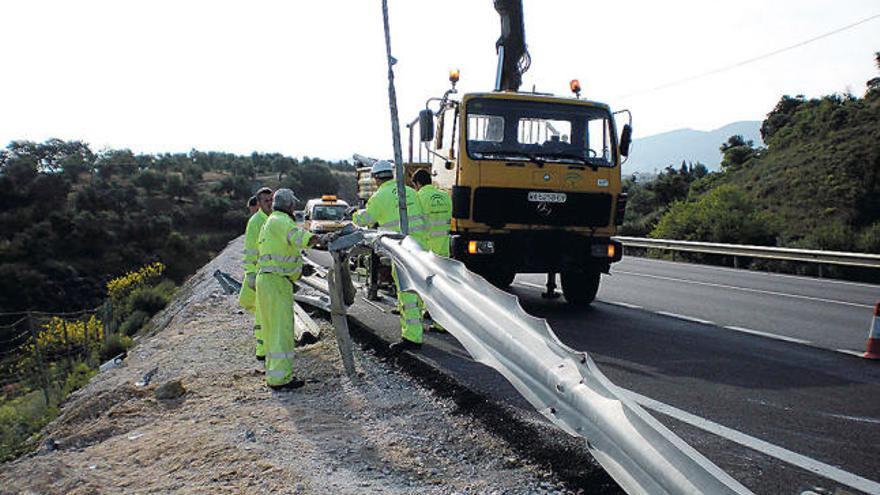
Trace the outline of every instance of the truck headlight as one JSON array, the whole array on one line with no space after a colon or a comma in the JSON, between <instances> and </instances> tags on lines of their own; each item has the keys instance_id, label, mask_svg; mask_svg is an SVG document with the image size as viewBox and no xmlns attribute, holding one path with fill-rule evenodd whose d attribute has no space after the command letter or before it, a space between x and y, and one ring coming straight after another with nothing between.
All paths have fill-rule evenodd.
<instances>
[{"instance_id":1,"label":"truck headlight","mask_svg":"<svg viewBox=\"0 0 880 495\"><path fill-rule=\"evenodd\" d=\"M494 254L494 241L475 241L473 240L468 242L468 254Z\"/></svg>"}]
</instances>

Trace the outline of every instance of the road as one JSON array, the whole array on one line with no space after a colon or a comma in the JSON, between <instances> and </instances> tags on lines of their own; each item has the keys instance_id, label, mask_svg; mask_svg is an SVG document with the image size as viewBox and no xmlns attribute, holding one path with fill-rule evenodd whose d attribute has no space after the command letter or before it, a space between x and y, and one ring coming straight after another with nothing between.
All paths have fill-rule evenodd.
<instances>
[{"instance_id":1,"label":"road","mask_svg":"<svg viewBox=\"0 0 880 495\"><path fill-rule=\"evenodd\" d=\"M548 300L540 296L543 280L538 276L519 276L511 289L529 313L546 318L555 332L569 347L589 352L600 368L615 383L633 392L634 398L680 436L756 493L776 494L797 493L815 487L851 493L880 493L880 364L835 351L862 351L873 304L880 293L879 287L641 259L630 258L615 266L613 276L605 277L598 299L590 308L571 308L562 299ZM450 335L430 333L420 354L474 389L494 399L525 410L530 407L493 371L471 361ZM360 302L352 308L353 317L391 340L397 337L396 318ZM742 328L762 332L768 335L744 332Z\"/></svg>"},{"instance_id":2,"label":"road","mask_svg":"<svg viewBox=\"0 0 880 495\"><path fill-rule=\"evenodd\" d=\"M744 331L835 350L861 354L865 349L865 340L872 318L874 305L880 300L880 286L824 279L792 276L632 257L628 257L612 267L612 275L603 277L597 300L656 313L663 312L674 318L682 318L705 322L711 327L722 327L735 331ZM515 285L532 288L546 283L546 275L519 275Z\"/></svg>"}]
</instances>

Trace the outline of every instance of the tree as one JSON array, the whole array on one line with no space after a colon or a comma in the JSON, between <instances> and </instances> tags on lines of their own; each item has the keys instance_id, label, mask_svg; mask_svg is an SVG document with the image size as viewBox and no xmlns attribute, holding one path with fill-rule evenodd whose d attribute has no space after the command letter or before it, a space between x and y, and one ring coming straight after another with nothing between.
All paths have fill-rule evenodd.
<instances>
[{"instance_id":1,"label":"tree","mask_svg":"<svg viewBox=\"0 0 880 495\"><path fill-rule=\"evenodd\" d=\"M729 138L727 142L721 145L720 150L723 155L721 165L722 169L743 164L756 155L756 151L752 140L747 141L740 135L734 135Z\"/></svg>"},{"instance_id":2,"label":"tree","mask_svg":"<svg viewBox=\"0 0 880 495\"><path fill-rule=\"evenodd\" d=\"M172 173L167 176L165 186L165 190L170 196L176 200L189 194L190 190L182 174L178 173Z\"/></svg>"},{"instance_id":3,"label":"tree","mask_svg":"<svg viewBox=\"0 0 880 495\"><path fill-rule=\"evenodd\" d=\"M148 169L140 172L134 179L135 184L149 191L157 191L162 190L165 184L165 175L155 170Z\"/></svg>"},{"instance_id":4,"label":"tree","mask_svg":"<svg viewBox=\"0 0 880 495\"><path fill-rule=\"evenodd\" d=\"M784 95L767 117L762 124L760 129L761 137L765 143L769 143L772 137L782 128L788 125L791 121L796 110L805 103L805 99L803 95L798 95L795 97Z\"/></svg>"}]
</instances>

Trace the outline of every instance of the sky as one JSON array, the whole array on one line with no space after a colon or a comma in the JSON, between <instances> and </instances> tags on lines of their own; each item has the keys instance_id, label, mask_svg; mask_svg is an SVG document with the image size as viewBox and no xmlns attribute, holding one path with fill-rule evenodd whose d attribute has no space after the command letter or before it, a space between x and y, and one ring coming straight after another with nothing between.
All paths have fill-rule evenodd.
<instances>
[{"instance_id":1,"label":"sky","mask_svg":"<svg viewBox=\"0 0 880 495\"><path fill-rule=\"evenodd\" d=\"M342 160L356 153L377 157L393 157L381 0L268 0L232 1L169 0L133 1L3 0L0 11L0 144L22 139L40 141L53 137L84 140L95 150L120 147L147 153L211 150L248 154L254 151ZM568 81L578 77L588 98L633 111L635 138L682 128L709 130L740 120L762 120L783 94L814 96L845 92L862 96L867 80L878 75L872 55L880 49L880 18L810 44L743 66L662 89L654 88L790 46L880 13L878 0L828 0L708 2L687 0L649 1L524 0L526 39L533 61L522 88L568 95ZM492 0L389 0L392 51L397 60L395 80L402 125L414 119L427 98L441 95L448 87L448 69L461 70L460 93L492 90L497 62L494 44L501 30Z\"/></svg>"}]
</instances>

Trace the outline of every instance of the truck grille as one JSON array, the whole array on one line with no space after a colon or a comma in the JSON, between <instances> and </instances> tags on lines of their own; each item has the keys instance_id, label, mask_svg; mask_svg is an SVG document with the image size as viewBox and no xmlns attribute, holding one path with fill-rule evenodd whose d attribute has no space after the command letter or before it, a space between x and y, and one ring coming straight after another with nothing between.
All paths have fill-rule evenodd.
<instances>
[{"instance_id":1,"label":"truck grille","mask_svg":"<svg viewBox=\"0 0 880 495\"><path fill-rule=\"evenodd\" d=\"M528 193L537 189L492 188L482 187L475 190L472 212L474 221L487 224L494 227L501 227L505 224L524 224L558 226L607 226L610 222L612 203L612 195L604 193L580 193L566 192L566 203L537 203L528 200Z\"/></svg>"}]
</instances>

